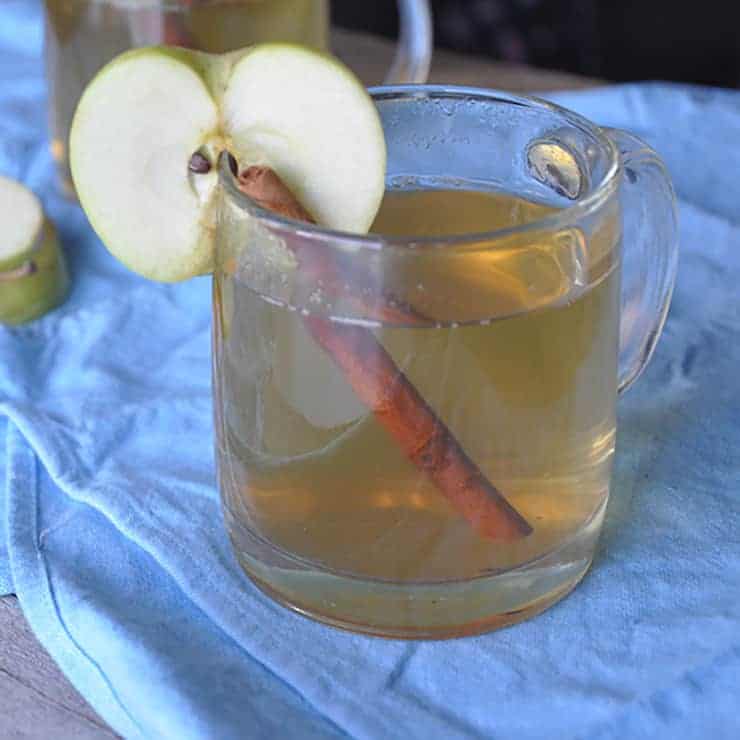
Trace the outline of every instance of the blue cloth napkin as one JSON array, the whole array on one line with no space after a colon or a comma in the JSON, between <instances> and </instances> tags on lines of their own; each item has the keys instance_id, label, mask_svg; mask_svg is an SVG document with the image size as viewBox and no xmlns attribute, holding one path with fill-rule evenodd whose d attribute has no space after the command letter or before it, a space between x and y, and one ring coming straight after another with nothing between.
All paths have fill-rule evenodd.
<instances>
[{"instance_id":1,"label":"blue cloth napkin","mask_svg":"<svg viewBox=\"0 0 740 740\"><path fill-rule=\"evenodd\" d=\"M261 595L238 570L222 527L214 478L209 370L209 280L168 287L139 280L107 256L79 209L56 195L46 142L40 13L36 2L5 0L0 5L0 171L22 180L39 193L62 235L75 285L65 306L25 329L0 329L0 591L15 592L37 636L77 688L118 732L129 738L411 738L712 738L721 740L740 737L740 207L740 93L661 85L627 86L556 97L601 123L630 129L651 141L666 158L681 197L683 260L669 321L652 364L637 386L620 401L620 428L613 497L595 568L570 597L531 622L492 634L442 643L385 641L339 632L294 615Z\"/></svg>"}]
</instances>

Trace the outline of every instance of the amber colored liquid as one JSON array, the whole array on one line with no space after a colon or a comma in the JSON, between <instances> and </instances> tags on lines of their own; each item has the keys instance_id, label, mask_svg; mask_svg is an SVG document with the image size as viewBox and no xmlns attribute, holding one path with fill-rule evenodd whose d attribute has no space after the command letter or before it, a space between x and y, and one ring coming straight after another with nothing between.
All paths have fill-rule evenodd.
<instances>
[{"instance_id":1,"label":"amber colored liquid","mask_svg":"<svg viewBox=\"0 0 740 740\"><path fill-rule=\"evenodd\" d=\"M555 244L556 234L540 233L535 248L525 242L533 236L519 236L499 246L449 260L443 250L431 251L390 277L431 321L422 327L376 327L373 332L477 465L533 527L532 535L515 542L500 542L480 535L421 470L412 464L371 412L357 398L345 376L306 332L300 313L266 300L250 288L248 274L216 277L215 375L220 486L231 534L245 568L265 587L304 611L347 626L326 604L341 602L343 579L355 595L350 610L354 628L385 634L411 634L416 623L423 634L464 632L465 612L431 617L425 633L425 612L409 610L415 584L445 594L444 585L510 573L544 558L550 573L587 564L607 498L614 445L619 287L617 260L618 229L613 226L600 231L601 268L587 267L591 287L578 291ZM508 195L462 190L420 190L388 193L372 230L385 235L441 236L529 223L552 210ZM361 581L374 582L372 593L380 600L377 583L407 584L406 594L363 622ZM269 548L300 561L304 574L281 563L272 569ZM471 595L471 621L485 620ZM313 596L326 586L330 593L318 607ZM331 571L335 590L315 577ZM523 606L503 599L501 610L511 611ZM542 595L530 588L525 598L534 603ZM245 532L259 540L259 545L245 544ZM385 626L372 624L380 612Z\"/></svg>"},{"instance_id":2,"label":"amber colored liquid","mask_svg":"<svg viewBox=\"0 0 740 740\"><path fill-rule=\"evenodd\" d=\"M267 41L288 41L326 50L328 42L328 0L202 0L194 4L173 0L46 0L46 56L50 95L50 124L52 153L58 164L63 187L69 194L73 192L68 163L67 144L73 115L84 88L100 68L117 55L133 47L164 44L184 46L211 53L220 53Z\"/></svg>"}]
</instances>

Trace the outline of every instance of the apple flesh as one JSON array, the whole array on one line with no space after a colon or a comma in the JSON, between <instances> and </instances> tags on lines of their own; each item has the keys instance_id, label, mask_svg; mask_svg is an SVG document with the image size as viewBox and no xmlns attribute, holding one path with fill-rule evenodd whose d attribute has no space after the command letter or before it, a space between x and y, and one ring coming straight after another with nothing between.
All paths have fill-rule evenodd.
<instances>
[{"instance_id":1,"label":"apple flesh","mask_svg":"<svg viewBox=\"0 0 740 740\"><path fill-rule=\"evenodd\" d=\"M255 163L272 167L321 226L342 231L365 232L371 226L384 192L386 153L382 128L376 108L359 80L337 60L306 48L288 44L267 44L220 56L173 48L153 47L126 52L102 69L84 92L75 115L70 138L71 169L77 193L91 223L111 253L131 269L151 279L172 282L213 271L215 220L218 194L217 158L223 150L232 153L242 170Z\"/></svg>"},{"instance_id":2,"label":"apple flesh","mask_svg":"<svg viewBox=\"0 0 740 740\"><path fill-rule=\"evenodd\" d=\"M0 219L4 225L0 241L0 324L18 325L39 317L58 305L66 294L68 283L66 267L53 226L45 218L39 201L33 193L15 181L0 176Z\"/></svg>"}]
</instances>

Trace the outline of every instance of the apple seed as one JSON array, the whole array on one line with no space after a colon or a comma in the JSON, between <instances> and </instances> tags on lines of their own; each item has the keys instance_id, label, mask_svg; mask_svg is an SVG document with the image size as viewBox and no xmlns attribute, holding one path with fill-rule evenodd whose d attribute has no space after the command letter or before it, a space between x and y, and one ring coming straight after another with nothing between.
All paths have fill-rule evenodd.
<instances>
[{"instance_id":1,"label":"apple seed","mask_svg":"<svg viewBox=\"0 0 740 740\"><path fill-rule=\"evenodd\" d=\"M196 174L207 174L211 169L211 164L205 156L199 152L195 152L191 157L188 166L189 171Z\"/></svg>"},{"instance_id":2,"label":"apple seed","mask_svg":"<svg viewBox=\"0 0 740 740\"><path fill-rule=\"evenodd\" d=\"M238 175L238 164L236 158L229 152L227 152L228 163L232 173L236 178Z\"/></svg>"}]
</instances>

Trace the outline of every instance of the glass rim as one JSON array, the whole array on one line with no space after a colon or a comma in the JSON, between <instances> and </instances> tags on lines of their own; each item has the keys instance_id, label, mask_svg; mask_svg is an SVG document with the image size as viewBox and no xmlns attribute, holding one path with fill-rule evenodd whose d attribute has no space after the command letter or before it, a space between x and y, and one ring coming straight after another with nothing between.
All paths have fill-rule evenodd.
<instances>
[{"instance_id":1,"label":"glass rim","mask_svg":"<svg viewBox=\"0 0 740 740\"><path fill-rule=\"evenodd\" d=\"M548 111L560 117L572 126L587 130L604 148L608 154L609 162L606 171L590 191L583 197L549 215L520 225L484 231L460 232L442 237L386 236L380 233L361 234L326 228L315 224L289 219L263 208L239 190L236 178L230 167L227 156L221 156L218 169L220 183L234 204L275 231L299 235L305 239L327 242L336 242L370 250L391 249L457 247L483 242L491 243L528 232L555 231L565 228L588 215L606 200L615 191L621 169L621 162L617 145L598 125L569 109L535 96L521 95L500 90L466 86L431 84L405 84L369 87L368 91L374 102L389 99L437 98L494 101Z\"/></svg>"}]
</instances>

